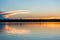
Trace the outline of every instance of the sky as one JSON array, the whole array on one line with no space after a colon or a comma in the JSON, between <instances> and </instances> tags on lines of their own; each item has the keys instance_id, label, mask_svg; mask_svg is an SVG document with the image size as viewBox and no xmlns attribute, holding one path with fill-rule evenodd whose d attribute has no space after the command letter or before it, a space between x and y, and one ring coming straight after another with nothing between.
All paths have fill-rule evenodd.
<instances>
[{"instance_id":1,"label":"sky","mask_svg":"<svg viewBox=\"0 0 60 40\"><path fill-rule=\"evenodd\" d=\"M0 0L0 11L7 11L20 10L30 10L32 12L32 16L31 14L27 14L31 16L28 17L33 16L60 16L59 13L60 15L60 0ZM16 16L21 16L17 14ZM23 16L25 16L24 14ZM26 14L26 16L27 16L27 15Z\"/></svg>"}]
</instances>

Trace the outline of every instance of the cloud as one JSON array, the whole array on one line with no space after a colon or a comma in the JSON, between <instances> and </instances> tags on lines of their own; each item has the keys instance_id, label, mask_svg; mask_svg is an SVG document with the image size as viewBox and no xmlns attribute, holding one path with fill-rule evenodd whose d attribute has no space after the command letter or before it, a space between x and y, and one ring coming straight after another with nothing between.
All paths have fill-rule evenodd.
<instances>
[{"instance_id":1,"label":"cloud","mask_svg":"<svg viewBox=\"0 0 60 40\"><path fill-rule=\"evenodd\" d=\"M33 13L29 10L16 10L12 11L8 11L3 13L8 14L4 17L7 18L13 15L20 14L26 14Z\"/></svg>"}]
</instances>

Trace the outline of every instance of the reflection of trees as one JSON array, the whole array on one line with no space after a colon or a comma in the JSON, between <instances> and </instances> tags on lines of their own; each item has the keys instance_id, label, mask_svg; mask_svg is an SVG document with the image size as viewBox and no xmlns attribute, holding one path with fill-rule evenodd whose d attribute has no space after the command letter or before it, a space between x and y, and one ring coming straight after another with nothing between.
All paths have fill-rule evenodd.
<instances>
[{"instance_id":1,"label":"reflection of trees","mask_svg":"<svg viewBox=\"0 0 60 40\"><path fill-rule=\"evenodd\" d=\"M1 33L4 29L4 23L2 22L0 22L0 31Z\"/></svg>"}]
</instances>

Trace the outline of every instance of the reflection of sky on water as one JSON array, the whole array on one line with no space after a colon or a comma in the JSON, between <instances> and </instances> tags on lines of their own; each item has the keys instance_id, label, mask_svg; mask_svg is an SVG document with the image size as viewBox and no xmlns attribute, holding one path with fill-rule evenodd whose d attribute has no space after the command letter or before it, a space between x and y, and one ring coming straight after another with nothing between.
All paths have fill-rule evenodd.
<instances>
[{"instance_id":1,"label":"reflection of sky on water","mask_svg":"<svg viewBox=\"0 0 60 40\"><path fill-rule=\"evenodd\" d=\"M40 23L32 23L34 22L30 23L32 22L28 23L15 23L11 22L13 23L0 23L1 25L0 24L0 29L3 33L1 35L1 31L0 34L0 40L2 39L3 40L3 38L7 40L21 40L19 39L24 40L60 40L60 23L56 22L58 23L54 22L52 22L48 23L50 22ZM4 24L6 25L3 25ZM2 31L2 30L3 30L4 31Z\"/></svg>"}]
</instances>

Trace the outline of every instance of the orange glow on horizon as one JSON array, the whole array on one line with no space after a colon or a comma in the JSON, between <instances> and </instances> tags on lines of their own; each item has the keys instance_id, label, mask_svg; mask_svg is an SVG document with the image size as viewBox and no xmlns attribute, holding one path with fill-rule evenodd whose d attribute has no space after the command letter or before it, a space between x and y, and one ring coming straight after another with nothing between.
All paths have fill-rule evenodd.
<instances>
[{"instance_id":1,"label":"orange glow on horizon","mask_svg":"<svg viewBox=\"0 0 60 40\"><path fill-rule=\"evenodd\" d=\"M5 18L10 18L8 17L18 14L29 14L29 16L31 12L32 13L31 11L27 10L12 10L14 11L10 11L4 12L4 14L8 13L7 14L6 16L5 14ZM49 15L51 16L32 16L32 18L30 18L26 17L28 18L25 18L21 17L24 19L60 19L60 17L58 16L53 16ZM19 15L17 15L17 16L18 16Z\"/></svg>"},{"instance_id":2,"label":"orange glow on horizon","mask_svg":"<svg viewBox=\"0 0 60 40\"><path fill-rule=\"evenodd\" d=\"M21 18L24 19L37 19L35 20L40 19L60 19L60 17L56 17L50 16L51 17L48 16L46 17L40 17L36 18L38 17L26 18Z\"/></svg>"}]
</instances>

